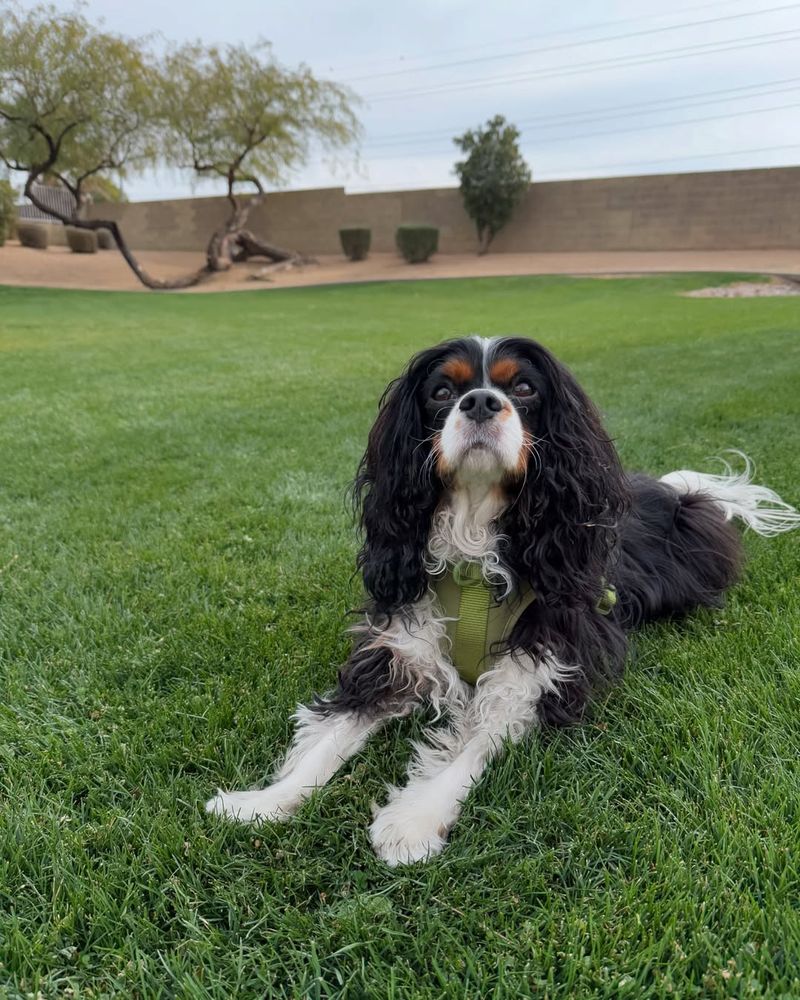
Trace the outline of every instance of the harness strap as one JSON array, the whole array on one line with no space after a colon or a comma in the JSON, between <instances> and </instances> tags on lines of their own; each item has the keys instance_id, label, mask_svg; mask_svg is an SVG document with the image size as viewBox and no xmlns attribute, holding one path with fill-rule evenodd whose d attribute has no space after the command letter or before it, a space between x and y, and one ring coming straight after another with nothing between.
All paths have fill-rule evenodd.
<instances>
[{"instance_id":1,"label":"harness strap","mask_svg":"<svg viewBox=\"0 0 800 1000\"><path fill-rule=\"evenodd\" d=\"M486 653L489 611L492 598L491 589L485 584L480 563L463 561L455 565L452 572L453 580L460 588L460 599L458 609L458 616L452 643L452 662L457 665L463 679L467 679L464 673L468 673L476 679L480 672L479 666Z\"/></svg>"},{"instance_id":2,"label":"harness strap","mask_svg":"<svg viewBox=\"0 0 800 1000\"><path fill-rule=\"evenodd\" d=\"M474 685L479 676L492 667L492 646L507 639L523 613L536 596L529 584L523 582L518 590L498 603L495 599L491 588L484 577L480 563L465 560L454 565L452 569L436 578L434 585L441 612L446 620L447 631L451 641L451 660L465 682ZM598 612L605 615L611 612L617 601L615 588L605 586L597 605Z\"/></svg>"}]
</instances>

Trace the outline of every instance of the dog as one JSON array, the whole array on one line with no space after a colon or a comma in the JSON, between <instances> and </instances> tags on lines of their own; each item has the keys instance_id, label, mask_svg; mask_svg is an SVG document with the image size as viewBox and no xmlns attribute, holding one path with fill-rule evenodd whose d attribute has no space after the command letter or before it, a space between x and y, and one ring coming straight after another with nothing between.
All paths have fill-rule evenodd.
<instances>
[{"instance_id":1,"label":"dog","mask_svg":"<svg viewBox=\"0 0 800 1000\"><path fill-rule=\"evenodd\" d=\"M718 605L740 574L744 551L733 518L764 536L800 526L800 514L769 489L752 483L749 459L742 474L675 471L658 479L625 472L596 409L569 370L539 343L520 337L454 339L417 354L384 393L353 488L364 535L358 561L367 597L348 660L339 671L337 688L296 711L294 741L269 788L218 794L206 804L209 812L244 822L285 820L388 720L432 704L435 718L415 752L404 787L390 789L388 801L375 811L369 834L376 854L391 866L421 861L441 852L469 792L507 740L517 743L536 727L572 724L581 719L592 696L622 675L629 631L644 623Z\"/></svg>"}]
</instances>

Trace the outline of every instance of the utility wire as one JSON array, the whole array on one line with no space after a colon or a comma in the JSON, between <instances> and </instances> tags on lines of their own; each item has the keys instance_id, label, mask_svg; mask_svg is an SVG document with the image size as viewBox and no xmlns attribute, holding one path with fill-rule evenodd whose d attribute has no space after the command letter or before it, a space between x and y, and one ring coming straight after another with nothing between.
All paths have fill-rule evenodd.
<instances>
[{"instance_id":1,"label":"utility wire","mask_svg":"<svg viewBox=\"0 0 800 1000\"><path fill-rule=\"evenodd\" d=\"M340 77L360 68L376 65L384 66L392 59L418 61L439 56L453 55L485 49L492 46L516 45L541 40L545 38L570 36L596 30L678 15L688 12L695 14L705 10L727 8L741 4L746 0L723 0L723 2L716 2L683 6L666 13L659 12L612 20L588 23L576 27L545 32L520 38L505 39L462 46L446 49L437 49L408 57L401 55L390 57L376 57L358 61L347 68L330 66L324 72Z\"/></svg>"},{"instance_id":2,"label":"utility wire","mask_svg":"<svg viewBox=\"0 0 800 1000\"><path fill-rule=\"evenodd\" d=\"M548 143L576 141L588 138L624 134L628 133L722 120L757 114L764 114L776 111L794 109L800 107L800 101L786 104L762 108L756 108L700 117L645 124L617 129L597 130L565 136L553 136L548 139ZM398 154L389 154L376 156L365 157L365 161L378 161L398 158ZM413 156L426 150L410 149L400 155L400 158ZM520 144L522 148L532 148L534 140L527 142L523 140Z\"/></svg>"},{"instance_id":3,"label":"utility wire","mask_svg":"<svg viewBox=\"0 0 800 1000\"><path fill-rule=\"evenodd\" d=\"M581 174L585 170L626 169L630 167L647 166L656 166L667 163L712 159L725 156L739 156L789 150L800 150L800 144L788 144L729 151L703 154L696 154L659 159L597 164L591 164L581 169ZM557 179L562 176L563 171L558 171L558 177L552 173L548 179ZM770 169L766 167L759 168L750 167L746 169Z\"/></svg>"},{"instance_id":4,"label":"utility wire","mask_svg":"<svg viewBox=\"0 0 800 1000\"><path fill-rule=\"evenodd\" d=\"M587 171L626 169L633 167L658 166L663 164L753 155L767 153L800 150L800 143L744 149L741 149L649 160L627 161L584 165L578 171L567 169L556 170L543 176L536 175L534 180L545 181L566 180L565 173L571 173L582 179L596 179L591 173L587 175ZM348 189L349 194L379 190L385 191L400 190L391 186L391 182L381 184L359 185ZM426 190L444 185L432 185L428 183L414 188L404 186L402 190ZM749 167L746 169L770 169L770 167ZM456 191L456 185L447 185Z\"/></svg>"},{"instance_id":5,"label":"utility wire","mask_svg":"<svg viewBox=\"0 0 800 1000\"><path fill-rule=\"evenodd\" d=\"M367 97L366 101L379 101L405 99L473 89L507 85L536 80L585 74L587 70L595 71L630 67L737 50L796 41L800 39L800 32L793 28L795 33L775 32L729 40L736 44L722 43L707 43L657 51L644 56L624 56L603 60L597 60L566 66L553 67L528 73L502 77L494 77L431 88L383 93Z\"/></svg>"},{"instance_id":6,"label":"utility wire","mask_svg":"<svg viewBox=\"0 0 800 1000\"><path fill-rule=\"evenodd\" d=\"M347 85L367 80L421 73L505 59L511 59L569 49L640 37L746 18L759 17L773 13L795 10L800 7L800 3L791 3L774 7L663 26L578 41L501 53L412 68L405 68L353 77L343 80Z\"/></svg>"},{"instance_id":7,"label":"utility wire","mask_svg":"<svg viewBox=\"0 0 800 1000\"><path fill-rule=\"evenodd\" d=\"M738 95L737 99L744 100L797 90L798 86L793 86L764 89L773 84L800 84L800 77L792 77L764 83L651 100L620 105L602 110L598 109L544 115L514 123L520 130L528 128L554 128L589 121L593 122L626 117L633 117L652 112L681 110L685 107L693 107L718 103L735 98L714 95ZM418 132L383 135L365 141L363 147L380 147L418 143L438 142L451 139L449 133L456 134L471 126L463 126ZM704 97L709 99L696 101L691 99ZM659 105L676 105L659 109ZM741 93L756 90L760 93Z\"/></svg>"}]
</instances>

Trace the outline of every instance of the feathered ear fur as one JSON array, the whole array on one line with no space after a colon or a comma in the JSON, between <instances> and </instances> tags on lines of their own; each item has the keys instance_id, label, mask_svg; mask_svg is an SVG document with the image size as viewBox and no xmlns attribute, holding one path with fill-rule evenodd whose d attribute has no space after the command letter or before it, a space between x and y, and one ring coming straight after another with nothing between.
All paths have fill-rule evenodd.
<instances>
[{"instance_id":1,"label":"feathered ear fur","mask_svg":"<svg viewBox=\"0 0 800 1000\"><path fill-rule=\"evenodd\" d=\"M508 540L503 558L522 578L528 580L545 604L579 608L595 605L601 593L603 577L608 573L617 537L617 525L628 504L627 488L616 450L604 430L598 412L569 371L538 343L517 338L502 341L497 350L527 357L546 378L536 422L534 452L529 461L526 479L500 520L499 529Z\"/></svg>"},{"instance_id":2,"label":"feathered ear fur","mask_svg":"<svg viewBox=\"0 0 800 1000\"><path fill-rule=\"evenodd\" d=\"M419 393L422 383L433 366L447 353L448 344L418 354L411 360L405 373L388 386L380 402L378 417L369 434L368 443L353 486L354 503L359 507L364 539L358 558L366 589L378 611L389 615L403 605L419 600L425 589L424 553L433 513L439 498L440 485L431 460L431 434L425 427Z\"/></svg>"}]
</instances>

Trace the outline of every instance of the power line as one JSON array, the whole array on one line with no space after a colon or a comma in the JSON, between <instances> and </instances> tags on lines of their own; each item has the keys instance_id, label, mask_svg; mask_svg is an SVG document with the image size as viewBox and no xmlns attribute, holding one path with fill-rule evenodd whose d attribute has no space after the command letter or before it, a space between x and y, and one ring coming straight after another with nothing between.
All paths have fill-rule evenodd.
<instances>
[{"instance_id":1,"label":"power line","mask_svg":"<svg viewBox=\"0 0 800 1000\"><path fill-rule=\"evenodd\" d=\"M733 98L713 95L740 95L739 99L743 100L796 90L796 86L765 89L773 84L800 84L800 77L792 77L774 81L723 89L620 105L602 110L597 109L541 115L515 124L519 129L534 128L553 128L576 123L580 124L581 120L598 121L624 117L633 117L658 109L658 105L672 104L677 106L662 109L667 111L680 110L684 107L692 107L718 103ZM389 134L364 142L365 147L380 147L413 143L439 142L450 138L449 133L458 133L471 126L462 126L417 132ZM761 93L746 94L741 92L756 90ZM691 99L703 97L711 99L698 101Z\"/></svg>"},{"instance_id":2,"label":"power line","mask_svg":"<svg viewBox=\"0 0 800 1000\"><path fill-rule=\"evenodd\" d=\"M800 101L786 104L762 108L757 108L707 116L634 126L621 129L603 130L588 132L575 135L554 137L554 141L560 142L578 140L598 136L616 135L647 130L667 128L682 125L709 122L757 114L761 114L800 107Z\"/></svg>"},{"instance_id":3,"label":"power line","mask_svg":"<svg viewBox=\"0 0 800 1000\"><path fill-rule=\"evenodd\" d=\"M593 71L629 67L717 53L796 41L800 39L800 32L794 29L795 33L790 35L785 32L775 32L752 36L749 40L737 39L729 40L738 44L721 43L703 43L699 45L662 50L643 56L625 56L545 69L528 73L502 77L492 77L474 81L423 89L389 92L366 97L366 101L379 101L405 99L444 93L512 84L536 80L584 74L587 69Z\"/></svg>"},{"instance_id":4,"label":"power line","mask_svg":"<svg viewBox=\"0 0 800 1000\"><path fill-rule=\"evenodd\" d=\"M419 67L398 69L375 74L369 74L345 79L343 82L350 84L368 80L446 69L503 59L510 59L568 49L645 36L746 18L758 17L773 13L797 9L800 3L792 3L765 9L734 14L623 33L561 44L476 57Z\"/></svg>"},{"instance_id":5,"label":"power line","mask_svg":"<svg viewBox=\"0 0 800 1000\"><path fill-rule=\"evenodd\" d=\"M599 130L571 135L551 137L550 142L568 142L587 138L617 135L634 132L715 121L757 114L762 114L800 107L800 101L782 105L763 108L756 108L708 116L655 123L651 123L618 129ZM428 152L434 155L439 151L421 150L416 148L406 150L400 154L400 158L415 155L422 152ZM396 159L398 155L388 154L368 157L367 161L376 161ZM519 144L524 148L533 149L533 143L524 141Z\"/></svg>"},{"instance_id":6,"label":"power line","mask_svg":"<svg viewBox=\"0 0 800 1000\"><path fill-rule=\"evenodd\" d=\"M800 150L800 143L753 148L742 150L741 149L649 160L629 161L619 161L611 163L589 164L581 167L579 171L561 169L542 176L536 175L536 181L565 180L564 173L572 172L577 178L594 179L592 174L587 175L587 171L596 171L610 169L627 169L633 167L659 166L664 164L732 157L792 150ZM348 189L348 193L357 193L378 190L389 191L398 189L384 184L361 185ZM428 190L433 186L429 183L414 188L404 187L403 190ZM750 167L746 169L769 169L769 167ZM449 185L453 190L457 189L455 185Z\"/></svg>"},{"instance_id":7,"label":"power line","mask_svg":"<svg viewBox=\"0 0 800 1000\"><path fill-rule=\"evenodd\" d=\"M688 12L697 13L701 11L736 6L746 0L723 0L723 2L714 2L697 5L693 4L677 8L667 13L659 12L612 20L589 23L573 28L545 32L520 38L504 39L491 42L484 42L447 49L437 49L407 57L401 55L390 58L418 61L433 57L437 55L444 56L485 49L487 46L520 44L530 41L539 41L544 38L569 36L595 30L679 15ZM358 61L348 69L328 67L326 72L339 76L361 66L379 65L384 66L388 61L386 57L374 57L369 59Z\"/></svg>"},{"instance_id":8,"label":"power line","mask_svg":"<svg viewBox=\"0 0 800 1000\"><path fill-rule=\"evenodd\" d=\"M712 159L723 156L738 156L790 150L800 150L800 144L789 144L713 153L697 154L659 159L609 163L601 164L590 164L583 168L581 172L585 170L625 169L629 167L648 166L655 166L667 163ZM548 179L557 179L552 173ZM760 169L751 167L750 169Z\"/></svg>"}]
</instances>

